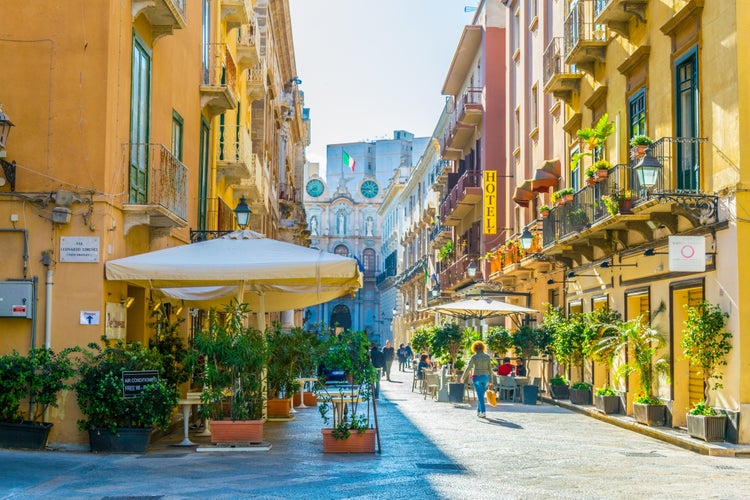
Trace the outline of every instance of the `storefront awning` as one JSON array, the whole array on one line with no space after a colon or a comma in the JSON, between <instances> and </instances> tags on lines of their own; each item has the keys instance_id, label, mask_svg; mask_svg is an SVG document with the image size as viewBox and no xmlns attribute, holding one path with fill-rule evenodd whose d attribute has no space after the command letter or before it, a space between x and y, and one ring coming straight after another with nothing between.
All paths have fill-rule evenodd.
<instances>
[{"instance_id":1,"label":"storefront awning","mask_svg":"<svg viewBox=\"0 0 750 500\"><path fill-rule=\"evenodd\" d=\"M527 179L520 185L516 187L513 197L513 201L517 203L520 206L524 207L528 207L530 202L536 195L532 188L532 180Z\"/></svg>"},{"instance_id":2,"label":"storefront awning","mask_svg":"<svg viewBox=\"0 0 750 500\"><path fill-rule=\"evenodd\" d=\"M532 183L532 190L536 192L548 192L549 189L557 186L561 175L560 160L558 159L551 159L549 160L545 160L540 167L536 169Z\"/></svg>"}]
</instances>

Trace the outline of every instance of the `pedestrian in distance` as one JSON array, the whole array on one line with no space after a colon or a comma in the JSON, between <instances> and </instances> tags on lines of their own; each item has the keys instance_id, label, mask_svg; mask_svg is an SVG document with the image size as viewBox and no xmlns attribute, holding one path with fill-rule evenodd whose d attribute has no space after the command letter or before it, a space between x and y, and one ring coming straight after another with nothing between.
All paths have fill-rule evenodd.
<instances>
[{"instance_id":1,"label":"pedestrian in distance","mask_svg":"<svg viewBox=\"0 0 750 500\"><path fill-rule=\"evenodd\" d=\"M406 367L407 353L404 344L402 343L397 351L397 355L399 364L399 371L406 372Z\"/></svg>"},{"instance_id":2,"label":"pedestrian in distance","mask_svg":"<svg viewBox=\"0 0 750 500\"><path fill-rule=\"evenodd\" d=\"M370 354L372 365L377 369L378 373L377 381L374 388L373 392L376 399L379 395L380 384L380 380L384 365L383 360L383 355L381 351L375 343L371 344Z\"/></svg>"},{"instance_id":3,"label":"pedestrian in distance","mask_svg":"<svg viewBox=\"0 0 750 500\"><path fill-rule=\"evenodd\" d=\"M391 344L390 340L388 340L382 350L383 361L385 374L388 381L391 381L390 377L390 373L391 367L393 363L395 355L395 350Z\"/></svg>"},{"instance_id":4,"label":"pedestrian in distance","mask_svg":"<svg viewBox=\"0 0 750 500\"><path fill-rule=\"evenodd\" d=\"M485 392L492 387L491 381L492 369L492 359L485 351L485 344L481 341L476 341L472 344L471 348L474 353L470 359L462 376L461 383L465 383L466 377L471 373L472 381L477 398L477 416L480 418L486 418L485 396Z\"/></svg>"},{"instance_id":5,"label":"pedestrian in distance","mask_svg":"<svg viewBox=\"0 0 750 500\"><path fill-rule=\"evenodd\" d=\"M407 355L407 366L411 365L414 354L412 349L410 345L410 343L407 343L405 347Z\"/></svg>"}]
</instances>

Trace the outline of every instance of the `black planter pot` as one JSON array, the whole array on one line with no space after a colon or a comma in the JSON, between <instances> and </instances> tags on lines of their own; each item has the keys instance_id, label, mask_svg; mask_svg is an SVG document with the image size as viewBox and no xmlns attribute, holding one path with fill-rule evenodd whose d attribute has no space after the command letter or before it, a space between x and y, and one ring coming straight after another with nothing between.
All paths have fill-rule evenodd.
<instances>
[{"instance_id":1,"label":"black planter pot","mask_svg":"<svg viewBox=\"0 0 750 500\"><path fill-rule=\"evenodd\" d=\"M591 400L592 393L590 389L579 389L569 388L569 399L572 404L583 405L591 405L592 401Z\"/></svg>"},{"instance_id":2,"label":"black planter pot","mask_svg":"<svg viewBox=\"0 0 750 500\"><path fill-rule=\"evenodd\" d=\"M90 448L92 452L129 453L145 453L147 450L152 430L151 428L117 428L117 435L113 434L107 429L102 429L98 428L89 430Z\"/></svg>"},{"instance_id":3,"label":"black planter pot","mask_svg":"<svg viewBox=\"0 0 750 500\"><path fill-rule=\"evenodd\" d=\"M536 405L537 403L538 391L538 387L535 385L524 385L522 388L522 392L523 396L522 398L523 404L528 405Z\"/></svg>"},{"instance_id":4,"label":"black planter pot","mask_svg":"<svg viewBox=\"0 0 750 500\"><path fill-rule=\"evenodd\" d=\"M558 399L562 400L565 399L569 399L570 395L569 385L550 385L550 391L551 395L554 399Z\"/></svg>"},{"instance_id":5,"label":"black planter pot","mask_svg":"<svg viewBox=\"0 0 750 500\"><path fill-rule=\"evenodd\" d=\"M459 403L463 402L464 394L464 383L448 383L449 395L449 402L455 402Z\"/></svg>"},{"instance_id":6,"label":"black planter pot","mask_svg":"<svg viewBox=\"0 0 750 500\"><path fill-rule=\"evenodd\" d=\"M26 421L21 423L14 423L0 422L0 447L5 448L26 449L41 450L45 448L47 443L48 437L53 424L44 422L42 423L35 423L30 421Z\"/></svg>"}]
</instances>

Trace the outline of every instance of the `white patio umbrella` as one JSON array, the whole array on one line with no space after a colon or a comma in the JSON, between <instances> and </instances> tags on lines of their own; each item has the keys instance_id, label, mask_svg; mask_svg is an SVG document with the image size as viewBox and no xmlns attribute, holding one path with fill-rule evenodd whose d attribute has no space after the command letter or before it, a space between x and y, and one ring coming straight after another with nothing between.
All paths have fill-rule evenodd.
<instances>
[{"instance_id":1,"label":"white patio umbrella","mask_svg":"<svg viewBox=\"0 0 750 500\"><path fill-rule=\"evenodd\" d=\"M429 307L426 309L463 319L477 319L481 320L492 317L503 316L513 316L527 314L537 313L537 310L532 309L489 298L481 297L476 297Z\"/></svg>"},{"instance_id":2,"label":"white patio umbrella","mask_svg":"<svg viewBox=\"0 0 750 500\"><path fill-rule=\"evenodd\" d=\"M258 313L260 329L265 329L264 313L301 308L319 304L358 290L362 285L362 278L357 260L319 250L271 239L249 230L240 230L216 239L156 251L105 262L105 277L109 280L120 280L154 290L165 297L184 301L189 305L211 306L225 303L232 297L249 304L250 308Z\"/></svg>"}]
</instances>

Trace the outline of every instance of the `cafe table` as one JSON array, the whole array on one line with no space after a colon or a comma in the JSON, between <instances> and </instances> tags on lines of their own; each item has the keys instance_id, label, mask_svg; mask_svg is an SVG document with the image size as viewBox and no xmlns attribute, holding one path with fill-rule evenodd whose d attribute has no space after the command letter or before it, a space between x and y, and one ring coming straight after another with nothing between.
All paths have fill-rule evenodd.
<instances>
[{"instance_id":1,"label":"cafe table","mask_svg":"<svg viewBox=\"0 0 750 500\"><path fill-rule=\"evenodd\" d=\"M319 379L315 377L301 377L296 379L300 385L299 393L300 397L300 404L297 406L301 408L305 408L309 407L304 403L304 390L307 383L313 383Z\"/></svg>"}]
</instances>

